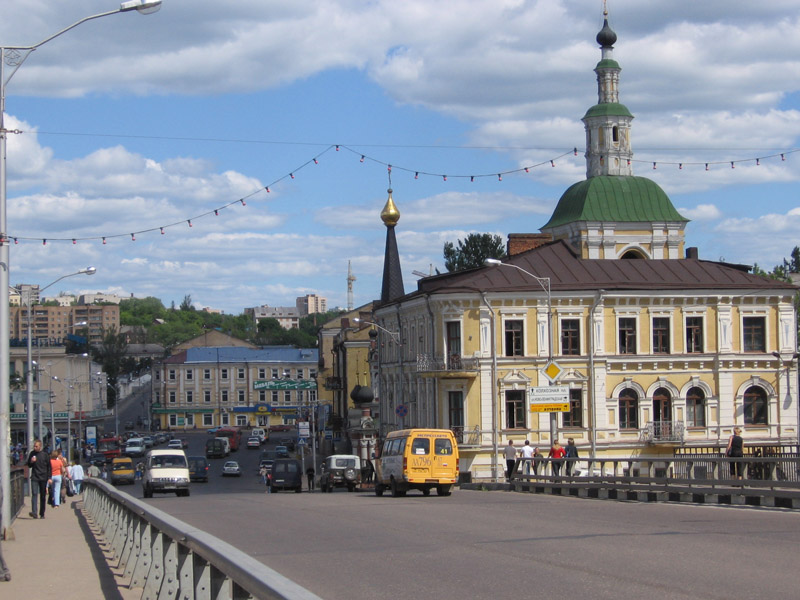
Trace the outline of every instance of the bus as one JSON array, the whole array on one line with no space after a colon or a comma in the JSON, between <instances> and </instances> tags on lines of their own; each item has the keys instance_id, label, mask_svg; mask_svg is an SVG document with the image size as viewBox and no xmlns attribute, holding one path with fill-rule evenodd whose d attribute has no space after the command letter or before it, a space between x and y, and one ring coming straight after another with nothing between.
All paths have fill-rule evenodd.
<instances>
[{"instance_id":1,"label":"bus","mask_svg":"<svg viewBox=\"0 0 800 600\"><path fill-rule=\"evenodd\" d=\"M230 449L233 452L238 450L241 444L242 432L239 427L231 426L221 428L215 433L216 437L225 437L229 439Z\"/></svg>"},{"instance_id":2,"label":"bus","mask_svg":"<svg viewBox=\"0 0 800 600\"><path fill-rule=\"evenodd\" d=\"M97 443L97 452L103 455L106 462L111 462L115 458L120 457L121 453L121 442L119 437L113 436L100 438Z\"/></svg>"}]
</instances>

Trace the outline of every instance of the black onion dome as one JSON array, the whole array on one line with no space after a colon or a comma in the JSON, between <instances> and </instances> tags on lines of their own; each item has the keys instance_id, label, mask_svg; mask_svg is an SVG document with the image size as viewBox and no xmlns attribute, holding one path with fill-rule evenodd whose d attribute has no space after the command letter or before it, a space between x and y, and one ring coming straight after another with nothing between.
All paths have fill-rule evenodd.
<instances>
[{"instance_id":1,"label":"black onion dome","mask_svg":"<svg viewBox=\"0 0 800 600\"><path fill-rule=\"evenodd\" d=\"M597 35L596 40L598 44L602 47L612 47L617 40L617 36L615 32L611 29L608 23L608 19L604 17L604 24L602 29Z\"/></svg>"},{"instance_id":2,"label":"black onion dome","mask_svg":"<svg viewBox=\"0 0 800 600\"><path fill-rule=\"evenodd\" d=\"M360 405L366 403L372 402L374 397L371 387L367 386L356 385L350 393L350 397L356 405Z\"/></svg>"}]
</instances>

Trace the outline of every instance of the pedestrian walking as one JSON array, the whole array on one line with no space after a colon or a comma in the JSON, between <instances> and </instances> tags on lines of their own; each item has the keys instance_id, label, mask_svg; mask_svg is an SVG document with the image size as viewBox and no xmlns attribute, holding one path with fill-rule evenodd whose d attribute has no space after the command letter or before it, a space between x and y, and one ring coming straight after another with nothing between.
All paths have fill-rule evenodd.
<instances>
[{"instance_id":1,"label":"pedestrian walking","mask_svg":"<svg viewBox=\"0 0 800 600\"><path fill-rule=\"evenodd\" d=\"M84 470L82 466L79 462L75 461L72 466L71 471L71 478L73 482L75 494L81 494L81 486L85 475Z\"/></svg>"},{"instance_id":2,"label":"pedestrian walking","mask_svg":"<svg viewBox=\"0 0 800 600\"><path fill-rule=\"evenodd\" d=\"M51 470L51 484L52 504L55 509L61 505L61 490L64 479L66 475L66 471L64 463L61 458L60 453L60 449L56 449L51 452L50 458Z\"/></svg>"},{"instance_id":3,"label":"pedestrian walking","mask_svg":"<svg viewBox=\"0 0 800 600\"><path fill-rule=\"evenodd\" d=\"M509 440L508 445L504 449L503 453L506 461L507 469L507 479L510 481L515 468L517 452L513 445L513 440Z\"/></svg>"},{"instance_id":4,"label":"pedestrian walking","mask_svg":"<svg viewBox=\"0 0 800 600\"><path fill-rule=\"evenodd\" d=\"M92 462L87 469L86 473L89 478L101 478L101 472L99 468Z\"/></svg>"},{"instance_id":5,"label":"pedestrian walking","mask_svg":"<svg viewBox=\"0 0 800 600\"><path fill-rule=\"evenodd\" d=\"M32 489L32 503L30 515L33 519L40 518L44 518L46 509L48 485L51 483L52 472L50 458L48 454L42 450L42 440L36 439L27 460L27 465L30 469L30 473Z\"/></svg>"},{"instance_id":6,"label":"pedestrian walking","mask_svg":"<svg viewBox=\"0 0 800 600\"><path fill-rule=\"evenodd\" d=\"M533 451L533 471L534 475L538 476L539 467L544 457L541 453L539 447L535 447Z\"/></svg>"},{"instance_id":7,"label":"pedestrian walking","mask_svg":"<svg viewBox=\"0 0 800 600\"><path fill-rule=\"evenodd\" d=\"M553 444L548 455L551 460L552 472L554 476L559 476L561 467L565 454L565 449L560 444L558 440L556 439Z\"/></svg>"},{"instance_id":8,"label":"pedestrian walking","mask_svg":"<svg viewBox=\"0 0 800 600\"><path fill-rule=\"evenodd\" d=\"M308 489L309 492L314 490L314 479L315 471L313 466L308 466L310 467L306 470Z\"/></svg>"},{"instance_id":9,"label":"pedestrian walking","mask_svg":"<svg viewBox=\"0 0 800 600\"><path fill-rule=\"evenodd\" d=\"M374 467L372 463L368 458L364 462L364 466L362 472L362 477L364 482L368 484L372 483L374 475Z\"/></svg>"},{"instance_id":10,"label":"pedestrian walking","mask_svg":"<svg viewBox=\"0 0 800 600\"><path fill-rule=\"evenodd\" d=\"M579 457L578 450L576 446L573 438L568 438L568 443L565 449L565 471L567 476L572 476L572 472L574 467L575 462Z\"/></svg>"}]
</instances>

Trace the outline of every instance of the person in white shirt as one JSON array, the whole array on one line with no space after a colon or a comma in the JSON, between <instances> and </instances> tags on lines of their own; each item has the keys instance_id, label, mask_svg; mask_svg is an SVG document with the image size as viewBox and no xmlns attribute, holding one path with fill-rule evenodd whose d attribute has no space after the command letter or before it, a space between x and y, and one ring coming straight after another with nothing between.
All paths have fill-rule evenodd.
<instances>
[{"instance_id":1,"label":"person in white shirt","mask_svg":"<svg viewBox=\"0 0 800 600\"><path fill-rule=\"evenodd\" d=\"M524 468L524 474L529 475L531 471L531 466L534 454L534 450L529 441L526 440L520 452L521 456L523 460Z\"/></svg>"},{"instance_id":2,"label":"person in white shirt","mask_svg":"<svg viewBox=\"0 0 800 600\"><path fill-rule=\"evenodd\" d=\"M81 494L81 485L85 475L83 467L78 462L74 462L70 470L70 476L73 482L74 486L75 494Z\"/></svg>"}]
</instances>

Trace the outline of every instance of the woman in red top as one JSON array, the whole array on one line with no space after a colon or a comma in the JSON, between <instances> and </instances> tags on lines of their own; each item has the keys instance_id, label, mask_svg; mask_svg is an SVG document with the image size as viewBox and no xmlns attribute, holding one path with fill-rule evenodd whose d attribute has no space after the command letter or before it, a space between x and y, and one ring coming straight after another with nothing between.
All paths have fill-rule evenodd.
<instances>
[{"instance_id":1,"label":"woman in red top","mask_svg":"<svg viewBox=\"0 0 800 600\"><path fill-rule=\"evenodd\" d=\"M551 463L552 465L552 471L554 476L559 476L562 463L566 453L564 449L556 438L551 448L548 456L553 459Z\"/></svg>"}]
</instances>

